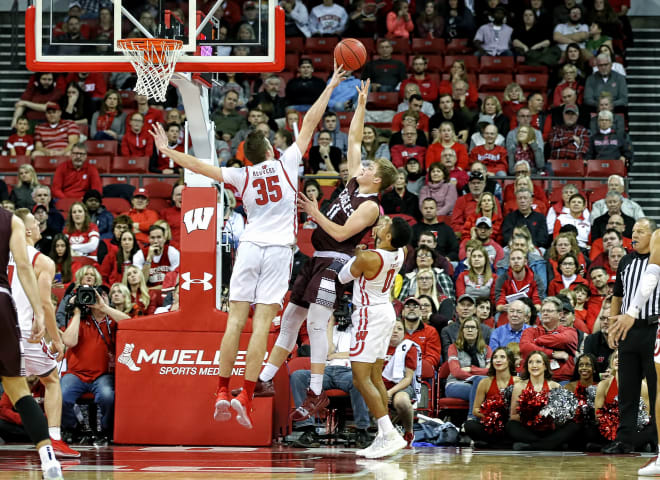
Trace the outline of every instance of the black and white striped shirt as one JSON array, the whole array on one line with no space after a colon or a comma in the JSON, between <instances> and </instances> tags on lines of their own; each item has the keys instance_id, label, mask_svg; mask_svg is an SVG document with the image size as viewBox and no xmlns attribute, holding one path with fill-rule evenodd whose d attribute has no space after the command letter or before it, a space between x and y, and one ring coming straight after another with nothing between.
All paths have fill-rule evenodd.
<instances>
[{"instance_id":1,"label":"black and white striped shirt","mask_svg":"<svg viewBox=\"0 0 660 480\"><path fill-rule=\"evenodd\" d=\"M633 252L626 255L622 258L618 267L613 295L622 298L622 304L621 311L622 313L627 311L635 295L648 262L649 254L641 254ZM639 315L639 319L647 319L660 315L660 286L658 284L646 303L642 308Z\"/></svg>"}]
</instances>

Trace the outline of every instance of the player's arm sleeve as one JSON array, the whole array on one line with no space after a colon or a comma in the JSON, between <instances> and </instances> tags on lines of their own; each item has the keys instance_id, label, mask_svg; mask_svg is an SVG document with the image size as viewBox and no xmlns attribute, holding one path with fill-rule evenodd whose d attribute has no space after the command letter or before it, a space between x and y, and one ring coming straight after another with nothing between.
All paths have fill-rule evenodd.
<instances>
[{"instance_id":1,"label":"player's arm sleeve","mask_svg":"<svg viewBox=\"0 0 660 480\"><path fill-rule=\"evenodd\" d=\"M340 271L338 275L339 281L343 284L347 284L354 280L358 277L356 275L355 277L351 271L351 268L355 261L357 257L352 257L343 267Z\"/></svg>"},{"instance_id":2,"label":"player's arm sleeve","mask_svg":"<svg viewBox=\"0 0 660 480\"><path fill-rule=\"evenodd\" d=\"M233 186L240 192L244 186L247 172L245 168L228 167L221 167L222 175L224 183L227 183Z\"/></svg>"},{"instance_id":3,"label":"player's arm sleeve","mask_svg":"<svg viewBox=\"0 0 660 480\"><path fill-rule=\"evenodd\" d=\"M298 168L301 162L302 158L302 152L295 141L284 153L281 159L284 167L284 169L291 179L297 177Z\"/></svg>"}]
</instances>

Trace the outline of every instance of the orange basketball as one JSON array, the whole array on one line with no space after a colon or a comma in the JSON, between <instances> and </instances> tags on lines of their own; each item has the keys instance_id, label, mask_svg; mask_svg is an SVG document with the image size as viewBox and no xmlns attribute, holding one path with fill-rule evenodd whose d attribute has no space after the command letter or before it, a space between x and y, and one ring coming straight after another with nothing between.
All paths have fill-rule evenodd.
<instances>
[{"instance_id":1,"label":"orange basketball","mask_svg":"<svg viewBox=\"0 0 660 480\"><path fill-rule=\"evenodd\" d=\"M367 52L363 43L356 39L352 38L347 38L337 44L334 50L334 57L337 65L343 65L346 70L351 71L359 70L363 66L367 59Z\"/></svg>"}]
</instances>

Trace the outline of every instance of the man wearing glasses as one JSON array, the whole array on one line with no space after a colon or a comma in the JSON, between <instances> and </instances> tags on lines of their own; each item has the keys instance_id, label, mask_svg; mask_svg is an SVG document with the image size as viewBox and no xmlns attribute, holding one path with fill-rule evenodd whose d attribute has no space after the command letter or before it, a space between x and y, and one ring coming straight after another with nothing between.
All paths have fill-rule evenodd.
<instances>
[{"instance_id":1,"label":"man wearing glasses","mask_svg":"<svg viewBox=\"0 0 660 480\"><path fill-rule=\"evenodd\" d=\"M405 328L405 338L411 340L420 346L422 357L422 377L431 377L434 375L428 373L433 372L440 364L441 347L440 338L435 328L422 322L421 309L420 301L414 297L408 297L404 302L403 310L401 315L404 320Z\"/></svg>"},{"instance_id":2,"label":"man wearing glasses","mask_svg":"<svg viewBox=\"0 0 660 480\"><path fill-rule=\"evenodd\" d=\"M415 126L407 125L401 130L401 134L403 143L391 147L391 158L393 165L397 168L403 168L410 158L415 158L419 161L420 165L425 165L425 158L427 147L417 145L417 140L418 134Z\"/></svg>"},{"instance_id":3,"label":"man wearing glasses","mask_svg":"<svg viewBox=\"0 0 660 480\"><path fill-rule=\"evenodd\" d=\"M575 363L575 354L578 343L577 334L575 328L559 325L563 309L563 304L558 298L550 296L543 301L540 311L541 315L541 324L527 329L523 332L520 342L520 351L524 362L526 357L536 350L544 352L550 360L553 380L558 382L570 380L573 374Z\"/></svg>"},{"instance_id":4,"label":"man wearing glasses","mask_svg":"<svg viewBox=\"0 0 660 480\"><path fill-rule=\"evenodd\" d=\"M53 197L57 199L64 198L82 198L88 190L93 189L101 192L103 189L99 173L96 167L86 162L87 158L87 149L85 143L76 143L71 150L71 160L59 164L55 172L53 180L52 189Z\"/></svg>"}]
</instances>

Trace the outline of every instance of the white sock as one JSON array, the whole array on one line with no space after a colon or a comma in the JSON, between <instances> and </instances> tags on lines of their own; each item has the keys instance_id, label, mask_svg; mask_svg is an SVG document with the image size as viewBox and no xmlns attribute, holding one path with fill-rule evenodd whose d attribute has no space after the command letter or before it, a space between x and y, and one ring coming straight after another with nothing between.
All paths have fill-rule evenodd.
<instances>
[{"instance_id":1,"label":"white sock","mask_svg":"<svg viewBox=\"0 0 660 480\"><path fill-rule=\"evenodd\" d=\"M310 388L314 393L316 395L320 395L323 389L322 387L323 383L323 374L316 374L312 373L311 376L310 384Z\"/></svg>"},{"instance_id":2,"label":"white sock","mask_svg":"<svg viewBox=\"0 0 660 480\"><path fill-rule=\"evenodd\" d=\"M395 429L388 414L384 416L377 419L378 431L378 435L385 435Z\"/></svg>"},{"instance_id":3,"label":"white sock","mask_svg":"<svg viewBox=\"0 0 660 480\"><path fill-rule=\"evenodd\" d=\"M56 460L56 458L51 444L40 447L38 451L42 465L50 463Z\"/></svg>"},{"instance_id":4,"label":"white sock","mask_svg":"<svg viewBox=\"0 0 660 480\"><path fill-rule=\"evenodd\" d=\"M49 432L49 436L54 440L58 440L57 441L61 440L61 431L59 426L55 427L48 427Z\"/></svg>"},{"instance_id":5,"label":"white sock","mask_svg":"<svg viewBox=\"0 0 660 480\"><path fill-rule=\"evenodd\" d=\"M259 376L259 380L263 381L261 382L266 382L272 380L275 375L279 369L280 368L270 363L267 363L264 367L262 371Z\"/></svg>"}]
</instances>

